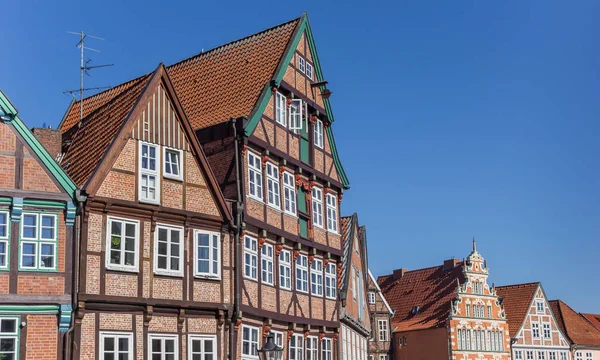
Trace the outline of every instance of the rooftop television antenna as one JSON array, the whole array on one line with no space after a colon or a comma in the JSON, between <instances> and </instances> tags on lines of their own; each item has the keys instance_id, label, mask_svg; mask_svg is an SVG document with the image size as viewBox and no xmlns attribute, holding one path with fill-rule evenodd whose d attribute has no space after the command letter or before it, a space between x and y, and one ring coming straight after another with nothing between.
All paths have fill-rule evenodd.
<instances>
[{"instance_id":1,"label":"rooftop television antenna","mask_svg":"<svg viewBox=\"0 0 600 360\"><path fill-rule=\"evenodd\" d=\"M79 36L80 40L76 45L80 50L80 84L79 89L68 90L63 93L73 95L75 98L75 93L79 92L80 121L81 123L83 116L83 96L84 92L96 90L109 89L111 86L106 86L86 88L84 86L84 75L91 76L89 71L93 69L98 68L114 66L114 64L91 65L91 59L85 60L84 54L84 50L89 50L95 52L99 52L101 51L85 46L85 42L86 38L90 38L100 40L105 40L102 38L86 34L82 31L76 32L67 31L67 33Z\"/></svg>"}]
</instances>

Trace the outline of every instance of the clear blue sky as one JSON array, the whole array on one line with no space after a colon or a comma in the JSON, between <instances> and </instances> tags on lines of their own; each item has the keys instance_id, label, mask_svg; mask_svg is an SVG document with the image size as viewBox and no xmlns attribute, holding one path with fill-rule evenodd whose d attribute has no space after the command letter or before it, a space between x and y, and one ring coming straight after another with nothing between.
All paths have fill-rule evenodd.
<instances>
[{"instance_id":1,"label":"clear blue sky","mask_svg":"<svg viewBox=\"0 0 600 360\"><path fill-rule=\"evenodd\" d=\"M342 201L343 214L359 213L360 222L368 226L370 266L376 276L403 267L411 269L441 264L445 258L468 256L473 235L491 270L490 281L500 285L541 280L549 297L562 299L580 311L600 313L600 210L599 205L600 105L600 21L600 2L594 0L562 1L421 1L338 1L266 1L195 1L184 4L177 1L56 1L48 2L13 1L3 4L0 67L0 86L8 94L30 126L46 124L57 126L70 100L62 91L78 86L77 38L64 32L83 30L108 40L88 42L103 53L91 54L95 64L115 63L114 68L95 70L88 86L114 85L154 69L159 62L171 63L308 12L326 79L331 83L336 140L352 186Z\"/></svg>"}]
</instances>

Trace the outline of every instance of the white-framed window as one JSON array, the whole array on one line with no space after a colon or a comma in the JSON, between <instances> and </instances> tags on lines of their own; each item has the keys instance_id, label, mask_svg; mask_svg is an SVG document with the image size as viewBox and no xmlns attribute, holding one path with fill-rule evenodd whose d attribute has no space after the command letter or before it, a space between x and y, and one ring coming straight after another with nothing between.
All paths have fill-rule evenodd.
<instances>
[{"instance_id":1,"label":"white-framed window","mask_svg":"<svg viewBox=\"0 0 600 360\"><path fill-rule=\"evenodd\" d=\"M523 360L523 354L521 350L516 350L515 353L515 360Z\"/></svg>"},{"instance_id":2,"label":"white-framed window","mask_svg":"<svg viewBox=\"0 0 600 360\"><path fill-rule=\"evenodd\" d=\"M19 267L25 270L32 270L53 271L57 270L57 214L33 213L29 213L23 212L21 222L20 256Z\"/></svg>"},{"instance_id":3,"label":"white-framed window","mask_svg":"<svg viewBox=\"0 0 600 360\"><path fill-rule=\"evenodd\" d=\"M551 337L551 327L550 323L543 323L542 325L543 333L543 337L546 339L550 339Z\"/></svg>"},{"instance_id":4,"label":"white-framed window","mask_svg":"<svg viewBox=\"0 0 600 360\"><path fill-rule=\"evenodd\" d=\"M313 259L313 260L310 266L311 284L311 294L317 296L323 296L323 261L319 259Z\"/></svg>"},{"instance_id":5,"label":"white-framed window","mask_svg":"<svg viewBox=\"0 0 600 360\"><path fill-rule=\"evenodd\" d=\"M577 360L583 360L583 353L578 351L578 353L577 351L575 355L576 359Z\"/></svg>"},{"instance_id":6,"label":"white-framed window","mask_svg":"<svg viewBox=\"0 0 600 360\"><path fill-rule=\"evenodd\" d=\"M17 354L19 347L19 333L20 317L0 317L0 359L11 359L9 360L17 359Z\"/></svg>"},{"instance_id":7,"label":"white-framed window","mask_svg":"<svg viewBox=\"0 0 600 360\"><path fill-rule=\"evenodd\" d=\"M286 171L287 172L283 172L284 194L284 200L285 204L284 209L286 213L296 216L297 212L296 201L296 195L295 180L294 176L290 173Z\"/></svg>"},{"instance_id":8,"label":"white-framed window","mask_svg":"<svg viewBox=\"0 0 600 360\"><path fill-rule=\"evenodd\" d=\"M556 352L548 352L548 360L557 360Z\"/></svg>"},{"instance_id":9,"label":"white-framed window","mask_svg":"<svg viewBox=\"0 0 600 360\"><path fill-rule=\"evenodd\" d=\"M336 277L337 273L335 263L328 263L325 268L325 294L326 298L335 300L337 295L337 282Z\"/></svg>"},{"instance_id":10,"label":"white-framed window","mask_svg":"<svg viewBox=\"0 0 600 360\"><path fill-rule=\"evenodd\" d=\"M323 123L321 120L317 119L314 125L314 143L318 148L323 149Z\"/></svg>"},{"instance_id":11,"label":"white-framed window","mask_svg":"<svg viewBox=\"0 0 600 360\"><path fill-rule=\"evenodd\" d=\"M492 310L492 306L488 305L487 308L488 314L488 318L492 318L493 317Z\"/></svg>"},{"instance_id":12,"label":"white-framed window","mask_svg":"<svg viewBox=\"0 0 600 360\"><path fill-rule=\"evenodd\" d=\"M194 272L194 276L199 277L220 279L221 247L220 234L216 232L211 232L200 230L194 230L194 249L195 253Z\"/></svg>"},{"instance_id":13,"label":"white-framed window","mask_svg":"<svg viewBox=\"0 0 600 360\"><path fill-rule=\"evenodd\" d=\"M273 257L273 246L265 243L261 249L261 277L262 283L270 285L274 285L274 280Z\"/></svg>"},{"instance_id":14,"label":"white-framed window","mask_svg":"<svg viewBox=\"0 0 600 360\"><path fill-rule=\"evenodd\" d=\"M544 351L538 351L538 360L546 360L545 353Z\"/></svg>"},{"instance_id":15,"label":"white-framed window","mask_svg":"<svg viewBox=\"0 0 600 360\"><path fill-rule=\"evenodd\" d=\"M106 269L137 272L139 267L139 221L112 217L107 217L107 230L106 249L109 254L106 258Z\"/></svg>"},{"instance_id":16,"label":"white-framed window","mask_svg":"<svg viewBox=\"0 0 600 360\"><path fill-rule=\"evenodd\" d=\"M477 281L476 280L473 284L473 293L478 294L483 294L483 286L481 282Z\"/></svg>"},{"instance_id":17,"label":"white-framed window","mask_svg":"<svg viewBox=\"0 0 600 360\"><path fill-rule=\"evenodd\" d=\"M347 360L349 355L349 350L348 345L349 337L348 339L349 334L347 333L347 329L345 325L342 325L342 339L343 345L342 350L343 360Z\"/></svg>"},{"instance_id":18,"label":"white-framed window","mask_svg":"<svg viewBox=\"0 0 600 360\"><path fill-rule=\"evenodd\" d=\"M282 250L279 255L279 285L281 289L291 290L291 255L290 251L286 250Z\"/></svg>"},{"instance_id":19,"label":"white-framed window","mask_svg":"<svg viewBox=\"0 0 600 360\"><path fill-rule=\"evenodd\" d=\"M389 333L388 320L384 319L379 319L378 322L378 340L381 341L389 341Z\"/></svg>"},{"instance_id":20,"label":"white-framed window","mask_svg":"<svg viewBox=\"0 0 600 360\"><path fill-rule=\"evenodd\" d=\"M376 302L376 293L372 291L369 291L368 294L368 300L369 304L375 304Z\"/></svg>"},{"instance_id":21,"label":"white-framed window","mask_svg":"<svg viewBox=\"0 0 600 360\"><path fill-rule=\"evenodd\" d=\"M267 186L268 194L267 199L269 205L279 209L281 208L280 193L279 171L278 167L269 162L266 163L267 177Z\"/></svg>"},{"instance_id":22,"label":"white-framed window","mask_svg":"<svg viewBox=\"0 0 600 360\"><path fill-rule=\"evenodd\" d=\"M311 80L313 79L313 67L310 63L306 62L306 72L305 72L308 78Z\"/></svg>"},{"instance_id":23,"label":"white-framed window","mask_svg":"<svg viewBox=\"0 0 600 360\"><path fill-rule=\"evenodd\" d=\"M242 359L258 359L258 355L257 351L259 347L259 328L245 325L242 325Z\"/></svg>"},{"instance_id":24,"label":"white-framed window","mask_svg":"<svg viewBox=\"0 0 600 360\"><path fill-rule=\"evenodd\" d=\"M465 305L466 316L469 317L470 317L470 305L468 304Z\"/></svg>"},{"instance_id":25,"label":"white-framed window","mask_svg":"<svg viewBox=\"0 0 600 360\"><path fill-rule=\"evenodd\" d=\"M217 360L217 355L216 336L210 335L193 335L191 333L188 337L188 360Z\"/></svg>"},{"instance_id":26,"label":"white-framed window","mask_svg":"<svg viewBox=\"0 0 600 360\"><path fill-rule=\"evenodd\" d=\"M184 249L183 240L183 228L167 225L157 224L155 234L154 274L167 275L183 276L183 253Z\"/></svg>"},{"instance_id":27,"label":"white-framed window","mask_svg":"<svg viewBox=\"0 0 600 360\"><path fill-rule=\"evenodd\" d=\"M160 153L157 145L144 142L140 142L139 181L139 200L142 202L147 202L156 204L160 204L160 182L159 175Z\"/></svg>"},{"instance_id":28,"label":"white-framed window","mask_svg":"<svg viewBox=\"0 0 600 360\"><path fill-rule=\"evenodd\" d=\"M246 235L244 238L244 277L254 280L258 280L257 273L257 239Z\"/></svg>"},{"instance_id":29,"label":"white-framed window","mask_svg":"<svg viewBox=\"0 0 600 360\"><path fill-rule=\"evenodd\" d=\"M281 347L284 347L284 334L283 332L271 330L271 332L273 335L275 344Z\"/></svg>"},{"instance_id":30,"label":"white-framed window","mask_svg":"<svg viewBox=\"0 0 600 360\"><path fill-rule=\"evenodd\" d=\"M172 360L179 359L179 355L178 352L179 348L178 343L178 335L154 334L148 334L148 339L149 347L148 351L149 355L149 359L156 360Z\"/></svg>"},{"instance_id":31,"label":"white-framed window","mask_svg":"<svg viewBox=\"0 0 600 360\"><path fill-rule=\"evenodd\" d=\"M358 286L358 282L357 284L358 278L357 271L355 267L352 267L352 287L353 299L356 300L357 298Z\"/></svg>"},{"instance_id":32,"label":"white-framed window","mask_svg":"<svg viewBox=\"0 0 600 360\"><path fill-rule=\"evenodd\" d=\"M182 150L175 149L164 147L163 155L164 159L164 177L179 180L183 180L183 168L182 164L183 154Z\"/></svg>"},{"instance_id":33,"label":"white-framed window","mask_svg":"<svg viewBox=\"0 0 600 360\"><path fill-rule=\"evenodd\" d=\"M305 59L301 56L298 55L298 64L299 70L303 73L305 73Z\"/></svg>"},{"instance_id":34,"label":"white-framed window","mask_svg":"<svg viewBox=\"0 0 600 360\"><path fill-rule=\"evenodd\" d=\"M284 126L284 127L287 126L286 110L287 106L287 100L285 96L279 92L276 92L275 101L275 112L276 122Z\"/></svg>"},{"instance_id":35,"label":"white-framed window","mask_svg":"<svg viewBox=\"0 0 600 360\"><path fill-rule=\"evenodd\" d=\"M117 332L100 332L99 337L100 337L99 356L100 359L129 360L133 360L134 349L133 346L133 333Z\"/></svg>"},{"instance_id":36,"label":"white-framed window","mask_svg":"<svg viewBox=\"0 0 600 360\"><path fill-rule=\"evenodd\" d=\"M321 360L333 360L332 357L332 339L323 337L321 341L321 354L322 352Z\"/></svg>"},{"instance_id":37,"label":"white-framed window","mask_svg":"<svg viewBox=\"0 0 600 360\"><path fill-rule=\"evenodd\" d=\"M540 338L540 334L539 323L535 323L535 322L531 324L532 326L532 337L538 339L536 338Z\"/></svg>"},{"instance_id":38,"label":"white-framed window","mask_svg":"<svg viewBox=\"0 0 600 360\"><path fill-rule=\"evenodd\" d=\"M534 360L534 351L527 350L526 353L526 360Z\"/></svg>"},{"instance_id":39,"label":"white-framed window","mask_svg":"<svg viewBox=\"0 0 600 360\"><path fill-rule=\"evenodd\" d=\"M323 192L321 188L315 186L312 189L312 208L313 212L312 216L313 220L313 224L319 227L323 228Z\"/></svg>"},{"instance_id":40,"label":"white-framed window","mask_svg":"<svg viewBox=\"0 0 600 360\"><path fill-rule=\"evenodd\" d=\"M4 211L0 211L0 268L4 269L8 268L9 250L9 213Z\"/></svg>"},{"instance_id":41,"label":"white-framed window","mask_svg":"<svg viewBox=\"0 0 600 360\"><path fill-rule=\"evenodd\" d=\"M318 353L318 338L315 336L308 336L306 340L306 360L319 360Z\"/></svg>"},{"instance_id":42,"label":"white-framed window","mask_svg":"<svg viewBox=\"0 0 600 360\"><path fill-rule=\"evenodd\" d=\"M308 261L307 256L303 255L298 255L296 262L296 290L299 292L308 293Z\"/></svg>"},{"instance_id":43,"label":"white-framed window","mask_svg":"<svg viewBox=\"0 0 600 360\"><path fill-rule=\"evenodd\" d=\"M292 132L299 134L302 130L302 111L303 113L302 104L302 99L293 99L291 102L289 112L289 127Z\"/></svg>"},{"instance_id":44,"label":"white-framed window","mask_svg":"<svg viewBox=\"0 0 600 360\"><path fill-rule=\"evenodd\" d=\"M333 194L328 193L326 196L327 218L327 230L333 232L338 233L338 212L337 207L338 205L337 200L337 196Z\"/></svg>"},{"instance_id":45,"label":"white-framed window","mask_svg":"<svg viewBox=\"0 0 600 360\"><path fill-rule=\"evenodd\" d=\"M289 345L289 360L303 360L303 335L299 334L293 334L290 340Z\"/></svg>"},{"instance_id":46,"label":"white-framed window","mask_svg":"<svg viewBox=\"0 0 600 360\"><path fill-rule=\"evenodd\" d=\"M586 360L593 360L593 356L592 352L586 352Z\"/></svg>"},{"instance_id":47,"label":"white-framed window","mask_svg":"<svg viewBox=\"0 0 600 360\"><path fill-rule=\"evenodd\" d=\"M545 311L545 305L543 300L536 300L536 312L539 313L544 313Z\"/></svg>"},{"instance_id":48,"label":"white-framed window","mask_svg":"<svg viewBox=\"0 0 600 360\"><path fill-rule=\"evenodd\" d=\"M567 352L560 352L559 356L560 355L559 359L560 357L560 360L568 360L568 357Z\"/></svg>"},{"instance_id":49,"label":"white-framed window","mask_svg":"<svg viewBox=\"0 0 600 360\"><path fill-rule=\"evenodd\" d=\"M263 184L262 175L262 165L260 157L252 152L248 152L248 166L249 196L261 201L263 200L263 193L262 188Z\"/></svg>"},{"instance_id":50,"label":"white-framed window","mask_svg":"<svg viewBox=\"0 0 600 360\"><path fill-rule=\"evenodd\" d=\"M387 354L381 355L380 353L379 358L379 360L389 360L389 358Z\"/></svg>"}]
</instances>

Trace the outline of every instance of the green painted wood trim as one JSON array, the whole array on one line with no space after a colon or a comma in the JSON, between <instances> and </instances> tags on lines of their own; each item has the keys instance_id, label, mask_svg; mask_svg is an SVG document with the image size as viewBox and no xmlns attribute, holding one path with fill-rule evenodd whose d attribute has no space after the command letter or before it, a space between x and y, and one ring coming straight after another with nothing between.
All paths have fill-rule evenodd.
<instances>
[{"instance_id":1,"label":"green painted wood trim","mask_svg":"<svg viewBox=\"0 0 600 360\"><path fill-rule=\"evenodd\" d=\"M4 314L9 313L11 314L16 313L36 313L57 314L60 308L59 305L24 305L26 306L18 305L0 305L0 314Z\"/></svg>"},{"instance_id":2,"label":"green painted wood trim","mask_svg":"<svg viewBox=\"0 0 600 360\"><path fill-rule=\"evenodd\" d=\"M0 204L10 204L8 205L12 204L12 198L10 198L0 197Z\"/></svg>"},{"instance_id":3,"label":"green painted wood trim","mask_svg":"<svg viewBox=\"0 0 600 360\"><path fill-rule=\"evenodd\" d=\"M26 205L39 207L54 208L65 209L66 207L66 203L62 202L55 201L33 200L24 199L23 205Z\"/></svg>"},{"instance_id":4,"label":"green painted wood trim","mask_svg":"<svg viewBox=\"0 0 600 360\"><path fill-rule=\"evenodd\" d=\"M50 155L41 144L34 136L17 114L17 111L3 92L0 90L0 107L9 114L13 116L13 119L10 123L19 133L25 140L42 162L61 185L66 192L75 200L75 191L77 187L69 177Z\"/></svg>"}]
</instances>

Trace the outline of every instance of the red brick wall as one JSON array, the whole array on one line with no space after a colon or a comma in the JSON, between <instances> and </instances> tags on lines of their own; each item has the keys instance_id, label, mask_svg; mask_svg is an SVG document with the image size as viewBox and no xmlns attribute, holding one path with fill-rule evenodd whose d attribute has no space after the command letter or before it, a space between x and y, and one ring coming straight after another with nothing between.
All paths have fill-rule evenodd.
<instances>
[{"instance_id":1,"label":"red brick wall","mask_svg":"<svg viewBox=\"0 0 600 360\"><path fill-rule=\"evenodd\" d=\"M420 360L449 359L447 333L446 328L438 328L432 329L407 332L394 333L394 341L395 347L393 350L394 360ZM407 340L407 345L403 345L403 339L405 336ZM398 345L402 342L402 346Z\"/></svg>"},{"instance_id":2,"label":"red brick wall","mask_svg":"<svg viewBox=\"0 0 600 360\"><path fill-rule=\"evenodd\" d=\"M62 134L60 130L48 128L33 128L32 131L33 134L48 152L54 159L62 152Z\"/></svg>"},{"instance_id":3,"label":"red brick wall","mask_svg":"<svg viewBox=\"0 0 600 360\"><path fill-rule=\"evenodd\" d=\"M55 276L45 276L42 275L38 276L18 276L18 285L17 294L56 295L64 294L64 278Z\"/></svg>"},{"instance_id":4,"label":"red brick wall","mask_svg":"<svg viewBox=\"0 0 600 360\"><path fill-rule=\"evenodd\" d=\"M27 337L26 352L26 359L39 360L57 360L58 324L58 320L56 315L27 315L26 320Z\"/></svg>"},{"instance_id":5,"label":"red brick wall","mask_svg":"<svg viewBox=\"0 0 600 360\"><path fill-rule=\"evenodd\" d=\"M57 193L59 190L50 177L40 165L35 158L26 156L23 160L24 161L23 168L23 190L30 190ZM26 148L24 153L27 153Z\"/></svg>"}]
</instances>

